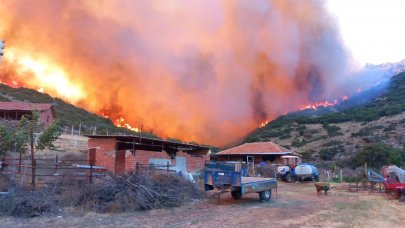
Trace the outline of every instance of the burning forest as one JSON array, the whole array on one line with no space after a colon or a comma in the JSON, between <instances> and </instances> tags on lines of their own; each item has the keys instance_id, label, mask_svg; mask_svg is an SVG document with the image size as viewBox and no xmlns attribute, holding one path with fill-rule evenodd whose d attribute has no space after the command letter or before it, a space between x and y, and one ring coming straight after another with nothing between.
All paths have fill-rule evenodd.
<instances>
[{"instance_id":1,"label":"burning forest","mask_svg":"<svg viewBox=\"0 0 405 228\"><path fill-rule=\"evenodd\" d=\"M315 0L297 1L274 0L236 1L151 1L57 1L41 0L35 1L3 0L0 9L0 37L7 39L7 48L0 70L0 82L17 87L24 86L59 97L74 104L109 118L117 125L127 127L135 131L151 129L162 137L175 137L183 140L222 145L243 136L267 121L287 112L318 104L329 106L338 102L323 102L338 98L345 99L358 88L358 84L346 86L352 74L353 64L349 55L342 44L335 22L325 8L322 1Z\"/></svg>"}]
</instances>

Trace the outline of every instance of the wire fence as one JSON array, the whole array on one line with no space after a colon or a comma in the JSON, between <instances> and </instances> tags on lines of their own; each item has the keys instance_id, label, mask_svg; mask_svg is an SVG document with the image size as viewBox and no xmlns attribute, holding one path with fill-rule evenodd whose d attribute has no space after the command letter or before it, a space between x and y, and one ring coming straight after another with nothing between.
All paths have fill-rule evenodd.
<instances>
[{"instance_id":1,"label":"wire fence","mask_svg":"<svg viewBox=\"0 0 405 228\"><path fill-rule=\"evenodd\" d=\"M79 180L92 182L95 176L103 175L106 171L105 168L94 165L94 161L84 160L60 160L57 155L54 159L42 159L16 158L4 157L0 159L0 175L4 176L8 176L9 181L12 181L17 184L23 185L30 184L34 186L52 183L56 181L62 182L74 178Z\"/></svg>"},{"instance_id":2,"label":"wire fence","mask_svg":"<svg viewBox=\"0 0 405 228\"><path fill-rule=\"evenodd\" d=\"M5 190L7 183L14 183L14 185L27 186L27 185L40 186L57 182L61 182L82 181L90 183L94 182L94 178L107 175L114 175L113 172L105 167L95 165L95 160L79 160L61 159L57 156L53 159L45 159L37 158L33 160L27 157L23 158L4 157L0 158L0 188L4 188L0 192ZM144 164L137 162L133 168L122 170L121 174L127 175L132 174L140 174L147 175L159 172L164 172L168 174L176 174L176 166L168 164Z\"/></svg>"}]
</instances>

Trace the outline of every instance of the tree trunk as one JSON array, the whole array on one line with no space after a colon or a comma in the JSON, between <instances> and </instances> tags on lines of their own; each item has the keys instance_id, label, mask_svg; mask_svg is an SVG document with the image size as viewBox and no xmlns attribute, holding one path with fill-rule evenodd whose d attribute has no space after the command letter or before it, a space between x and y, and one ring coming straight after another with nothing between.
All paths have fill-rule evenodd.
<instances>
[{"instance_id":1,"label":"tree trunk","mask_svg":"<svg viewBox=\"0 0 405 228\"><path fill-rule=\"evenodd\" d=\"M34 154L34 128L33 124L34 125L33 121L31 121L30 126L29 135L30 133L30 138L31 156L31 165L32 173L31 172L32 181L31 183L34 187L35 185L35 170L34 159L35 161Z\"/></svg>"}]
</instances>

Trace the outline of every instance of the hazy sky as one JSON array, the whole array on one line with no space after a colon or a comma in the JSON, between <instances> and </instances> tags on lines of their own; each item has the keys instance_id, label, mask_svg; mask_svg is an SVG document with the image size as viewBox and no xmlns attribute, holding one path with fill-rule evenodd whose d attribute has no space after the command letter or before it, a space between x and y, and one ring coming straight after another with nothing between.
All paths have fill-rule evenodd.
<instances>
[{"instance_id":1,"label":"hazy sky","mask_svg":"<svg viewBox=\"0 0 405 228\"><path fill-rule=\"evenodd\" d=\"M405 59L405 0L327 0L327 7L337 19L344 43L352 53L355 59L361 63L376 63L393 62Z\"/></svg>"}]
</instances>

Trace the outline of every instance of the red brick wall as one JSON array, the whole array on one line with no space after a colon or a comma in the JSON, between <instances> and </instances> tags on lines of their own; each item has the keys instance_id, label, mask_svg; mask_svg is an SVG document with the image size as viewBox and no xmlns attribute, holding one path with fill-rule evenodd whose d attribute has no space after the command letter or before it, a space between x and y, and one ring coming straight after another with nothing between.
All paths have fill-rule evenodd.
<instances>
[{"instance_id":1,"label":"red brick wall","mask_svg":"<svg viewBox=\"0 0 405 228\"><path fill-rule=\"evenodd\" d=\"M90 138L88 142L88 147L93 149L93 147L97 148L95 165L105 167L109 170L115 173L115 165L116 153L115 149L116 139L112 138ZM125 171L134 170L137 162L141 164L148 164L150 158L165 159L171 159L170 156L165 152L157 152L151 151L137 150L133 155L128 149L125 153ZM189 154L182 152L178 152L176 156L186 157L187 171L192 172L204 168L205 161L210 159L208 155L203 155L199 157L192 156ZM171 165L175 165L175 159L171 160Z\"/></svg>"},{"instance_id":2,"label":"red brick wall","mask_svg":"<svg viewBox=\"0 0 405 228\"><path fill-rule=\"evenodd\" d=\"M97 148L96 152L95 165L100 166L102 166L106 168L110 171L115 172L115 151L116 139L114 138L89 138L88 143L88 147L91 148Z\"/></svg>"}]
</instances>

